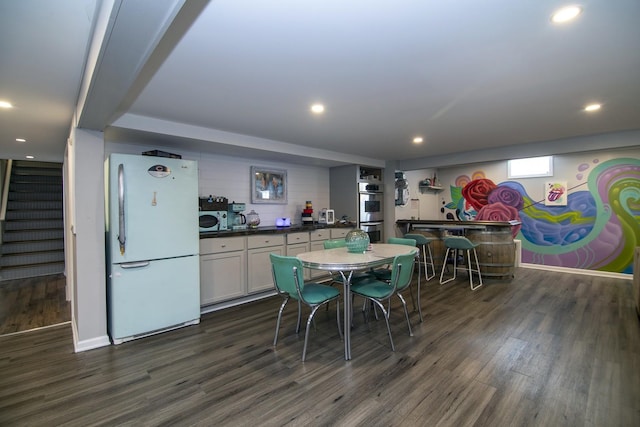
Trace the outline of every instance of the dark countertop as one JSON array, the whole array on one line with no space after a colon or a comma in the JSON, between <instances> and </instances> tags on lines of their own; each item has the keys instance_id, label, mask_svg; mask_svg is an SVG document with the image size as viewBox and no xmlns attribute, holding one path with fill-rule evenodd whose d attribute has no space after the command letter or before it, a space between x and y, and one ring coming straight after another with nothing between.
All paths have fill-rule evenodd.
<instances>
[{"instance_id":1,"label":"dark countertop","mask_svg":"<svg viewBox=\"0 0 640 427\"><path fill-rule=\"evenodd\" d=\"M406 233L412 230L438 230L442 231L447 230L477 230L496 231L509 230L514 226L521 224L520 221L513 220L511 221L462 221L440 220L397 220L395 225Z\"/></svg>"},{"instance_id":2,"label":"dark countertop","mask_svg":"<svg viewBox=\"0 0 640 427\"><path fill-rule=\"evenodd\" d=\"M516 220L508 221L462 221L440 220L422 220L402 219L396 221L396 224L401 225L413 224L422 225L450 226L454 227L477 226L502 226L507 227L521 224L521 222Z\"/></svg>"},{"instance_id":3,"label":"dark countertop","mask_svg":"<svg viewBox=\"0 0 640 427\"><path fill-rule=\"evenodd\" d=\"M224 237L231 237L260 234L282 234L300 232L308 232L320 229L343 228L353 228L357 224L353 223L341 224L342 223L331 224L316 224L310 225L293 225L288 227L266 226L254 228L249 228L242 230L236 230L214 231L200 232L200 239Z\"/></svg>"}]
</instances>

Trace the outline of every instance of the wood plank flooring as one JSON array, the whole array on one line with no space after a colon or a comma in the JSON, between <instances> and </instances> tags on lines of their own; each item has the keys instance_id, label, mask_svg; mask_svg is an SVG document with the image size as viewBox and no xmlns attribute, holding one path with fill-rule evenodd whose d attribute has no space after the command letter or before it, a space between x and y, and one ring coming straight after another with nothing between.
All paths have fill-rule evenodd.
<instances>
[{"instance_id":1,"label":"wood plank flooring","mask_svg":"<svg viewBox=\"0 0 640 427\"><path fill-rule=\"evenodd\" d=\"M488 280L481 289L471 292L463 274L458 281L441 286L433 279L422 292L424 323L420 323L416 312L411 316L415 337L409 337L399 302L393 304L391 320L396 352L390 350L384 322L372 320L367 326L358 312L352 334L353 360L346 363L335 323L335 307L317 312L316 331L312 329L306 363L300 361L304 335L295 336L295 304L286 308L277 349L271 346L279 302L277 297L204 315L201 324L126 343L74 355L69 325L0 338L0 426L176 425L181 426L316 426L636 426L640 425L640 325L631 299L631 280L609 279L519 268L511 281Z\"/></svg>"},{"instance_id":2,"label":"wood plank flooring","mask_svg":"<svg viewBox=\"0 0 640 427\"><path fill-rule=\"evenodd\" d=\"M24 279L19 279L0 282L0 335L11 334L71 321L70 303L66 299L65 291L66 281L63 274L57 274Z\"/></svg>"}]
</instances>

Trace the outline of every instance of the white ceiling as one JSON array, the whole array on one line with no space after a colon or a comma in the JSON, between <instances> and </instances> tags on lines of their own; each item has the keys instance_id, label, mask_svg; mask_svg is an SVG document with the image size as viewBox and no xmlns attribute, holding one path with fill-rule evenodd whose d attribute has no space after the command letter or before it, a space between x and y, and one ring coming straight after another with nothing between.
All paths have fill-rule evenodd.
<instances>
[{"instance_id":1,"label":"white ceiling","mask_svg":"<svg viewBox=\"0 0 640 427\"><path fill-rule=\"evenodd\" d=\"M89 95L79 124L106 131L108 138L131 141L184 144L184 148L235 154L251 149L256 156L285 159L286 152L348 161L359 156L378 161L415 159L612 132L640 129L640 2L636 0L582 1L583 13L576 21L560 27L548 21L552 11L567 3L553 0L423 0L419 1L265 0L164 0L131 2L78 0L0 0L0 98L12 101L17 108L0 112L0 141L11 159L33 154L42 159L62 158L74 107L78 102L94 13L102 4L110 7L107 37L90 80ZM324 102L327 111L321 117L310 114L309 106L315 102ZM602 111L590 114L581 110L588 102L602 102ZM426 142L415 146L411 141L414 136L423 136ZM27 143L15 144L15 137L26 137Z\"/></svg>"}]
</instances>

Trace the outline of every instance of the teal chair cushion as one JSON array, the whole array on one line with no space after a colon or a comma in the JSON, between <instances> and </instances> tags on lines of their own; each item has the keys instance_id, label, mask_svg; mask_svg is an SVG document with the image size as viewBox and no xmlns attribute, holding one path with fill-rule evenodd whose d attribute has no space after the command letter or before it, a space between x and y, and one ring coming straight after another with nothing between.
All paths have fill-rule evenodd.
<instances>
[{"instance_id":1,"label":"teal chair cushion","mask_svg":"<svg viewBox=\"0 0 640 427\"><path fill-rule=\"evenodd\" d=\"M339 295L339 290L333 287L325 285L314 283L306 283L302 291L303 297L307 303L315 305L315 304L319 304L327 300L335 297ZM292 298L297 299L297 295L291 295Z\"/></svg>"},{"instance_id":2,"label":"teal chair cushion","mask_svg":"<svg viewBox=\"0 0 640 427\"><path fill-rule=\"evenodd\" d=\"M387 283L375 280L371 281L366 281L355 284L350 288L352 292L360 295L377 299L385 299L391 295L394 291L394 288Z\"/></svg>"}]
</instances>

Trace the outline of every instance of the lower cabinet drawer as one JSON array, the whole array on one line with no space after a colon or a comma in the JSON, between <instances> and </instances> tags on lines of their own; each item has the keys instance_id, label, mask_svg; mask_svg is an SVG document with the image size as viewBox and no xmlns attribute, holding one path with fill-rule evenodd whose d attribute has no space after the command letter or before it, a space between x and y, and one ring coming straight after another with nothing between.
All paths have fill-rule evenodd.
<instances>
[{"instance_id":1,"label":"lower cabinet drawer","mask_svg":"<svg viewBox=\"0 0 640 427\"><path fill-rule=\"evenodd\" d=\"M225 252L243 250L245 249L245 237L225 237L223 238L212 238L200 239L199 246L200 244L200 254L208 254Z\"/></svg>"},{"instance_id":2,"label":"lower cabinet drawer","mask_svg":"<svg viewBox=\"0 0 640 427\"><path fill-rule=\"evenodd\" d=\"M247 241L247 245L248 249L260 248L265 247L276 246L280 246L285 244L285 238L283 234L274 235L272 234L264 234L262 235L256 235L248 236Z\"/></svg>"},{"instance_id":3,"label":"lower cabinet drawer","mask_svg":"<svg viewBox=\"0 0 640 427\"><path fill-rule=\"evenodd\" d=\"M330 230L331 238L331 239L344 238L348 233L348 232L354 230L351 228L334 228Z\"/></svg>"}]
</instances>

